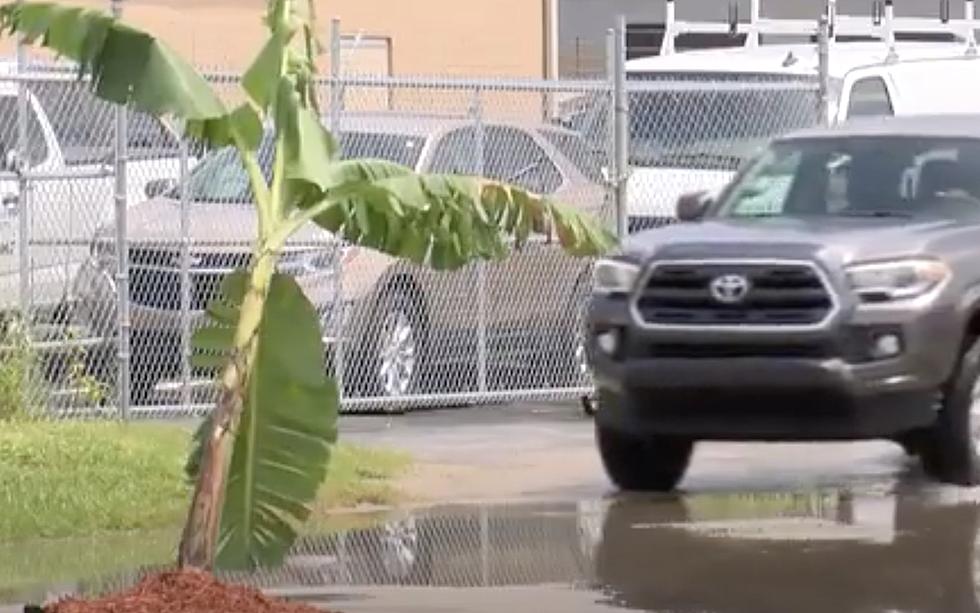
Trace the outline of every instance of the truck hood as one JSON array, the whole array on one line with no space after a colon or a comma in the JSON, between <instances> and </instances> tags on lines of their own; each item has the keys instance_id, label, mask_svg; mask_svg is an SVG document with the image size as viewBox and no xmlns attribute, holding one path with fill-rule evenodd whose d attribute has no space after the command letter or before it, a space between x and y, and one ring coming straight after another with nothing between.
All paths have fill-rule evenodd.
<instances>
[{"instance_id":1,"label":"truck hood","mask_svg":"<svg viewBox=\"0 0 980 613\"><path fill-rule=\"evenodd\" d=\"M247 203L220 203L190 202L188 217L189 236L195 248L203 247L206 251L209 245L216 249L238 246L247 249L251 247L257 232L257 217L254 205ZM128 234L133 244L150 243L156 244L165 243L179 244L181 237L181 202L168 198L157 198L140 203L128 210ZM295 235L292 241L312 242L328 244L334 240L331 234L311 224ZM101 227L97 235L101 239L112 239L114 231L113 225Z\"/></svg>"},{"instance_id":2,"label":"truck hood","mask_svg":"<svg viewBox=\"0 0 980 613\"><path fill-rule=\"evenodd\" d=\"M624 250L626 254L640 261L656 258L766 258L817 259L833 265L845 265L853 262L913 255L927 252L930 242L940 235L959 230L963 224L954 220L923 217L902 218L802 217L771 217L746 219L716 218L694 223L680 223L635 234L625 243Z\"/></svg>"}]
</instances>

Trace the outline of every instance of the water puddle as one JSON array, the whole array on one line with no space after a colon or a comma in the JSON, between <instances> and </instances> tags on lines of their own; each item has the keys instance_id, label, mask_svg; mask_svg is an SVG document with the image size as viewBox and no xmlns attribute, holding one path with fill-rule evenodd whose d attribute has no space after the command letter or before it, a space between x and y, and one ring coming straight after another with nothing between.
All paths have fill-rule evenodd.
<instances>
[{"instance_id":1,"label":"water puddle","mask_svg":"<svg viewBox=\"0 0 980 613\"><path fill-rule=\"evenodd\" d=\"M281 595L348 612L471 611L601 611L610 610L834 613L852 611L978 612L976 539L980 514L975 495L952 500L925 492L856 494L837 490L812 493L718 494L671 497L632 496L581 502L443 507L377 516L376 523L305 537L282 569L229 577ZM169 559L153 554L138 561L109 549L96 552L93 573L79 573L73 582L60 577L35 590L25 590L7 576L34 576L3 561L0 602L16 603L60 592L90 593L123 587L139 578L133 567L154 566ZM78 542L64 546L61 557L86 557ZM114 557L131 572L105 567L103 556ZM172 542L158 552L172 552Z\"/></svg>"}]
</instances>

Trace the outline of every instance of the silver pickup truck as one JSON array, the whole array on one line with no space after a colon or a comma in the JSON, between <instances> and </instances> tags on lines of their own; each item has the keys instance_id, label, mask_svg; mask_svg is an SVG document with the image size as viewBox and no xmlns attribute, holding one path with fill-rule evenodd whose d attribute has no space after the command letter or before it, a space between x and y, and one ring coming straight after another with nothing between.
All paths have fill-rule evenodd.
<instances>
[{"instance_id":1,"label":"silver pickup truck","mask_svg":"<svg viewBox=\"0 0 980 613\"><path fill-rule=\"evenodd\" d=\"M867 120L780 137L747 165L715 200L690 195L678 201L678 224L633 235L618 255L596 263L588 349L598 391L597 432L600 451L611 480L626 489L670 490L682 479L697 440L893 440L921 459L927 472L941 481L969 486L980 482L980 468L973 433L974 394L980 375L980 116L950 115Z\"/></svg>"}]
</instances>

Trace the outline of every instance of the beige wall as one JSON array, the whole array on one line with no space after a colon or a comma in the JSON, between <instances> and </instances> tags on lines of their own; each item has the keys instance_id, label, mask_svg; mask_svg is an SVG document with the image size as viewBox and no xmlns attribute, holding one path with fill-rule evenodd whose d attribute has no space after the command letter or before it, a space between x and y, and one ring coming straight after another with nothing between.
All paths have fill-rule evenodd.
<instances>
[{"instance_id":1,"label":"beige wall","mask_svg":"<svg viewBox=\"0 0 980 613\"><path fill-rule=\"evenodd\" d=\"M342 21L344 32L386 36L392 39L393 73L397 75L425 74L432 75L493 75L523 77L542 77L544 68L543 53L544 11L540 0L316 0L322 41L327 43L330 18L337 15ZM263 38L261 19L266 0L124 0L125 20L157 33L197 64L227 68L240 68L248 63ZM73 4L108 8L108 0L73 0Z\"/></svg>"}]
</instances>

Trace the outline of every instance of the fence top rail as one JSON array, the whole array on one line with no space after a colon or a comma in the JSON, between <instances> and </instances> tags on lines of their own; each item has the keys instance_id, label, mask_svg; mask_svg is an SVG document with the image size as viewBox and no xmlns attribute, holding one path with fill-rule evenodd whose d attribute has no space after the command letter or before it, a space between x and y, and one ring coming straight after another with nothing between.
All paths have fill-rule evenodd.
<instances>
[{"instance_id":1,"label":"fence top rail","mask_svg":"<svg viewBox=\"0 0 980 613\"><path fill-rule=\"evenodd\" d=\"M612 85L606 80L553 80L516 78L417 76L353 75L343 75L338 77L321 76L316 79L316 83L321 86L330 86L383 87L413 89L436 89L466 91L489 91L562 92L609 91ZM206 79L215 83L236 83L242 75L232 72L205 72Z\"/></svg>"},{"instance_id":2,"label":"fence top rail","mask_svg":"<svg viewBox=\"0 0 980 613\"><path fill-rule=\"evenodd\" d=\"M713 93L742 92L782 92L789 91L816 92L820 89L817 81L801 79L797 80L775 80L771 82L759 81L732 81L728 80L710 81L658 80L631 80L626 81L626 89L630 92L703 92L707 91Z\"/></svg>"},{"instance_id":3,"label":"fence top rail","mask_svg":"<svg viewBox=\"0 0 980 613\"><path fill-rule=\"evenodd\" d=\"M465 90L513 90L534 92L547 91L604 91L610 89L610 83L604 79L549 79L516 77L415 75L399 76L365 74L332 76L322 73L315 81L322 86L329 86L335 83L342 86L387 87ZM11 58L0 57L0 66L10 66L7 70L0 69L0 81L36 80L46 77L59 80L78 78L78 65L65 61L33 61L19 70ZM202 66L197 68L208 81L217 84L234 84L241 80L242 72Z\"/></svg>"}]
</instances>

